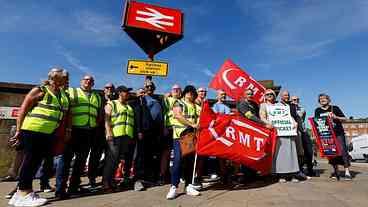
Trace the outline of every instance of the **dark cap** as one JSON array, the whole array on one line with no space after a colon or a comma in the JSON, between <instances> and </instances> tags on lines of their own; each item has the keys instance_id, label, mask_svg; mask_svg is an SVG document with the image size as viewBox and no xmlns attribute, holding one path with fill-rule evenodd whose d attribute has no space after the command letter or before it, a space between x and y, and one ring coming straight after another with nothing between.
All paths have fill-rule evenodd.
<instances>
[{"instance_id":1,"label":"dark cap","mask_svg":"<svg viewBox=\"0 0 368 207\"><path fill-rule=\"evenodd\" d=\"M120 87L119 85L116 89L117 94L118 93L123 92L129 92L133 89L131 88L127 88L126 86L122 85Z\"/></svg>"}]
</instances>

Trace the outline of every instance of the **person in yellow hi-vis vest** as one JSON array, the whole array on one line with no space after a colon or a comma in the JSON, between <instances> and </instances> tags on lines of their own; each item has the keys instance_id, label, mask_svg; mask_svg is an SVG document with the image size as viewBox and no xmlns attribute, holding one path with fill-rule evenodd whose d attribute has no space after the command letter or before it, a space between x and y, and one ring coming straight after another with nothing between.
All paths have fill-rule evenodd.
<instances>
[{"instance_id":1,"label":"person in yellow hi-vis vest","mask_svg":"<svg viewBox=\"0 0 368 207\"><path fill-rule=\"evenodd\" d=\"M113 183L113 179L114 173L117 167L120 160L124 160L124 169L130 169L131 167L134 152L135 144L135 140L133 139L134 127L134 111L132 107L128 104L129 92L133 89L125 87L123 85L116 88L116 92L118 93L118 99L116 100L108 101L105 107L105 118L106 138L108 146L107 147L106 157L103 175L103 183L105 192L111 192L115 190L115 183ZM129 170L126 170L126 174L124 175L124 179L129 179Z\"/></svg>"},{"instance_id":2,"label":"person in yellow hi-vis vest","mask_svg":"<svg viewBox=\"0 0 368 207\"><path fill-rule=\"evenodd\" d=\"M98 121L101 117L101 98L99 94L92 90L94 83L94 78L90 75L85 75L80 82L80 88L69 88L68 91L71 105L72 121L72 137L64 152L64 189L66 186L66 182L69 175L69 170L72 158L75 154L75 158L72 173L69 183L68 194L78 194L80 191L81 175L84 170L87 157L93 140L96 135L96 129Z\"/></svg>"},{"instance_id":3,"label":"person in yellow hi-vis vest","mask_svg":"<svg viewBox=\"0 0 368 207\"><path fill-rule=\"evenodd\" d=\"M161 147L162 145L161 153L160 176L159 184L163 185L164 183L165 185L165 178L167 174L168 168L168 164L170 157L170 150L172 147L172 142L173 130L172 125L176 123L177 121L174 117L173 110L172 110L175 102L179 99L181 99L182 91L180 85L176 84L174 84L171 89L170 93L166 94L163 100L164 126L164 135L161 141Z\"/></svg>"},{"instance_id":4,"label":"person in yellow hi-vis vest","mask_svg":"<svg viewBox=\"0 0 368 207\"><path fill-rule=\"evenodd\" d=\"M197 92L194 86L190 85L185 87L183 94L183 99L175 102L173 107L173 111L175 122L172 127L173 127L173 148L171 152L171 158L170 162L171 172L171 186L169 191L166 197L168 199L174 199L176 196L176 190L178 187L180 181L182 168L183 167L184 172L185 186L186 194L192 196L197 196L201 194L196 190L192 184L188 184L192 181L192 173L194 162L194 155L188 155L182 159L179 139L184 131L189 128L194 129L198 127L199 114L198 105L195 104L195 100L197 96ZM184 167L181 163L185 163Z\"/></svg>"},{"instance_id":5,"label":"person in yellow hi-vis vest","mask_svg":"<svg viewBox=\"0 0 368 207\"><path fill-rule=\"evenodd\" d=\"M9 202L9 205L22 206L39 206L44 205L47 201L47 199L41 198L35 193L33 192L32 181L43 159L50 156L55 132L64 116L66 116L69 106L68 98L61 88L64 82L63 79L63 69L53 68L48 74L48 79L42 86L34 88L27 94L20 108L15 135L9 139L10 145L17 145L24 151L24 156L22 165L19 176L18 190L12 197Z\"/></svg>"}]
</instances>

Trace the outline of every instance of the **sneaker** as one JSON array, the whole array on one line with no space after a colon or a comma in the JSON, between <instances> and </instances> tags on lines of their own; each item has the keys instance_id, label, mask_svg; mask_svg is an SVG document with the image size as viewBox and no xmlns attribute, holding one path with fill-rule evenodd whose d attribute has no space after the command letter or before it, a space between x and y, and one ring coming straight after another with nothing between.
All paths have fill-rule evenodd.
<instances>
[{"instance_id":1,"label":"sneaker","mask_svg":"<svg viewBox=\"0 0 368 207\"><path fill-rule=\"evenodd\" d=\"M349 174L345 174L344 180L349 181L353 180L352 179L352 176Z\"/></svg>"},{"instance_id":2,"label":"sneaker","mask_svg":"<svg viewBox=\"0 0 368 207\"><path fill-rule=\"evenodd\" d=\"M286 183L288 181L286 179L282 178L280 178L279 181L279 183Z\"/></svg>"},{"instance_id":3,"label":"sneaker","mask_svg":"<svg viewBox=\"0 0 368 207\"><path fill-rule=\"evenodd\" d=\"M209 180L210 182L214 182L219 180L221 178L216 174L211 174Z\"/></svg>"},{"instance_id":4,"label":"sneaker","mask_svg":"<svg viewBox=\"0 0 368 207\"><path fill-rule=\"evenodd\" d=\"M192 196L199 196L200 194L200 192L195 189L192 184L189 184L186 188L186 194Z\"/></svg>"},{"instance_id":5,"label":"sneaker","mask_svg":"<svg viewBox=\"0 0 368 207\"><path fill-rule=\"evenodd\" d=\"M180 178L180 183L185 184L185 180L182 178Z\"/></svg>"},{"instance_id":6,"label":"sneaker","mask_svg":"<svg viewBox=\"0 0 368 207\"><path fill-rule=\"evenodd\" d=\"M337 175L335 173L331 173L331 175L329 177L330 179L337 180Z\"/></svg>"},{"instance_id":7,"label":"sneaker","mask_svg":"<svg viewBox=\"0 0 368 207\"><path fill-rule=\"evenodd\" d=\"M167 195L166 194L166 199L170 200L175 198L176 196L176 187L175 186L171 186L169 191Z\"/></svg>"},{"instance_id":8,"label":"sneaker","mask_svg":"<svg viewBox=\"0 0 368 207\"><path fill-rule=\"evenodd\" d=\"M134 191L143 191L144 189L144 187L141 181L136 181L134 184Z\"/></svg>"},{"instance_id":9,"label":"sneaker","mask_svg":"<svg viewBox=\"0 0 368 207\"><path fill-rule=\"evenodd\" d=\"M196 183L192 184L193 188L198 191L202 189L203 187L202 183L198 182L194 182Z\"/></svg>"},{"instance_id":10,"label":"sneaker","mask_svg":"<svg viewBox=\"0 0 368 207\"><path fill-rule=\"evenodd\" d=\"M14 189L5 196L6 199L11 199L16 192L17 192L17 188Z\"/></svg>"},{"instance_id":11,"label":"sneaker","mask_svg":"<svg viewBox=\"0 0 368 207\"><path fill-rule=\"evenodd\" d=\"M8 175L8 176L5 177L1 179L1 182L11 182L16 181L16 178L13 177Z\"/></svg>"},{"instance_id":12,"label":"sneaker","mask_svg":"<svg viewBox=\"0 0 368 207\"><path fill-rule=\"evenodd\" d=\"M41 198L36 194L33 192L32 192L23 197L19 196L17 200L15 201L14 206L19 207L23 206L32 207L42 206L42 205L46 204L47 200L48 199L42 198Z\"/></svg>"},{"instance_id":13,"label":"sneaker","mask_svg":"<svg viewBox=\"0 0 368 207\"><path fill-rule=\"evenodd\" d=\"M41 191L46 192L44 193L54 192L55 190L56 189L50 186L51 185L47 185L45 186L41 186Z\"/></svg>"},{"instance_id":14,"label":"sneaker","mask_svg":"<svg viewBox=\"0 0 368 207\"><path fill-rule=\"evenodd\" d=\"M297 178L293 178L292 177L291 182L296 183L300 182L299 181Z\"/></svg>"},{"instance_id":15,"label":"sneaker","mask_svg":"<svg viewBox=\"0 0 368 207\"><path fill-rule=\"evenodd\" d=\"M19 198L20 197L16 191L11 197L11 198L8 203L10 205L14 205Z\"/></svg>"}]
</instances>

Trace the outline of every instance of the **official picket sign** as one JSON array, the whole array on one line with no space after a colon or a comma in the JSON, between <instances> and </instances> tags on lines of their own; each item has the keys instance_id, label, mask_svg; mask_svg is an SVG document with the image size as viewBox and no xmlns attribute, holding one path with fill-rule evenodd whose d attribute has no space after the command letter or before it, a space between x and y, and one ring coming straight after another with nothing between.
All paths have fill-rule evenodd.
<instances>
[{"instance_id":1,"label":"official picket sign","mask_svg":"<svg viewBox=\"0 0 368 207\"><path fill-rule=\"evenodd\" d=\"M164 62L155 61L137 60L128 60L127 69L127 74L143 75L158 76L162 76L166 77L168 73L168 63Z\"/></svg>"},{"instance_id":2,"label":"official picket sign","mask_svg":"<svg viewBox=\"0 0 368 207\"><path fill-rule=\"evenodd\" d=\"M319 147L321 155L321 157L333 157L338 156L341 154L341 150L335 134L333 130L332 124L331 120L327 117L312 117L308 119L314 134L316 138L317 144Z\"/></svg>"},{"instance_id":3,"label":"official picket sign","mask_svg":"<svg viewBox=\"0 0 368 207\"><path fill-rule=\"evenodd\" d=\"M18 117L18 113L19 107L0 107L0 119L16 119Z\"/></svg>"},{"instance_id":4,"label":"official picket sign","mask_svg":"<svg viewBox=\"0 0 368 207\"><path fill-rule=\"evenodd\" d=\"M277 130L277 135L280 136L297 136L297 129L294 125L294 122L291 116L290 109L289 105L284 105L280 103L276 103L278 104L267 106L267 111L268 117L272 124Z\"/></svg>"}]
</instances>

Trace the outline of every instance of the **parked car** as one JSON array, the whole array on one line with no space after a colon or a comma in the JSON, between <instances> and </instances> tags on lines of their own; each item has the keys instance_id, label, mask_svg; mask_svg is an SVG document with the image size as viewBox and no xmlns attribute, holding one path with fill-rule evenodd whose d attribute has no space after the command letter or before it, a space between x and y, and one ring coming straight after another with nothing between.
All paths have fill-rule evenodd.
<instances>
[{"instance_id":1,"label":"parked car","mask_svg":"<svg viewBox=\"0 0 368 207\"><path fill-rule=\"evenodd\" d=\"M366 160L364 161L368 162L368 134L365 134L360 136L352 138L350 145L349 149L350 148L349 153L352 158L352 161L359 160Z\"/></svg>"}]
</instances>

